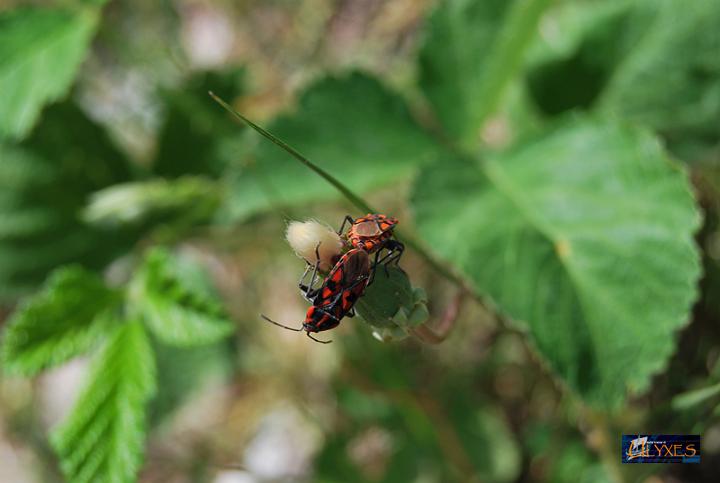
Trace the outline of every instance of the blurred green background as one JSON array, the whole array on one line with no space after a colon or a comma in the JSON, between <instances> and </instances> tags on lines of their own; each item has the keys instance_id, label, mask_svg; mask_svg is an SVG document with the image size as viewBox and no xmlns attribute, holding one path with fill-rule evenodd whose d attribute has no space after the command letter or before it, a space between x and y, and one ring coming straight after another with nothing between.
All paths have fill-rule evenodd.
<instances>
[{"instance_id":1,"label":"blurred green background","mask_svg":"<svg viewBox=\"0 0 720 483\"><path fill-rule=\"evenodd\" d=\"M3 371L0 375L0 481L5 482L507 482L716 482L720 463L720 3L715 0L200 0L0 1L0 315ZM409 245L401 265L427 297L427 321L406 317L423 297L403 300L403 315L387 326L357 317L322 335L334 343L323 346L263 322L259 313L298 327L308 306L295 288L304 266L283 239L287 221L315 218L337 228L345 215L365 215L322 178L231 117L207 95L209 89L295 148L379 211L400 219L398 238ZM701 465L621 465L622 433L702 434ZM364 310L396 300L387 285L378 284Z\"/></svg>"}]
</instances>

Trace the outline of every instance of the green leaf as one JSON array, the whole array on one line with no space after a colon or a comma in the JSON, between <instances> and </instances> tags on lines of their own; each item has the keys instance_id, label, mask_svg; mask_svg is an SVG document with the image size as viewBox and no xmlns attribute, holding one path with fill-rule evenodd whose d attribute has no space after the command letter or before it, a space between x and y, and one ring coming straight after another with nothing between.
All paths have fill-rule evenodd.
<instances>
[{"instance_id":1,"label":"green leaf","mask_svg":"<svg viewBox=\"0 0 720 483\"><path fill-rule=\"evenodd\" d=\"M554 115L576 108L589 109L597 100L610 78L613 66L623 54L622 41L638 36L637 28L627 30L627 14L630 2L623 0L579 3L575 2L561 2L548 15L549 21L556 25L557 35L541 36L530 51L526 79L531 99L543 114Z\"/></svg>"},{"instance_id":2,"label":"green leaf","mask_svg":"<svg viewBox=\"0 0 720 483\"><path fill-rule=\"evenodd\" d=\"M21 146L31 151L45 160L47 164L52 164L63 176L64 192L75 199L84 200L88 192L96 190L113 183L130 179L133 175L133 170L127 155L116 146L103 126L91 119L79 105L71 100L48 106L44 111L40 122L33 130L29 138L23 141ZM52 193L57 197L58 193Z\"/></svg>"},{"instance_id":3,"label":"green leaf","mask_svg":"<svg viewBox=\"0 0 720 483\"><path fill-rule=\"evenodd\" d=\"M521 455L517 444L505 419L500 411L487 405L478 406L477 401L460 398L452 398L448 404L453 406L447 411L459 434L459 438L471 459L483 481L504 482L517 481L521 466ZM462 391L465 387L459 387L457 391Z\"/></svg>"},{"instance_id":4,"label":"green leaf","mask_svg":"<svg viewBox=\"0 0 720 483\"><path fill-rule=\"evenodd\" d=\"M132 309L141 315L150 328L160 340L171 345L188 346L212 343L228 336L234 329L234 325L228 320L218 299L208 288L208 283L197 266L190 265L161 248L155 248L147 254L144 264L136 274L130 286Z\"/></svg>"},{"instance_id":5,"label":"green leaf","mask_svg":"<svg viewBox=\"0 0 720 483\"><path fill-rule=\"evenodd\" d=\"M636 4L627 22L633 25L639 25L642 30L637 40L625 48L599 101L599 109L616 113L633 120L644 123L661 133L675 150L690 157L700 156L699 144L706 149L716 145L720 134L720 36L717 32L720 24L720 3L713 0L700 0L688 3L682 0L645 0Z\"/></svg>"},{"instance_id":6,"label":"green leaf","mask_svg":"<svg viewBox=\"0 0 720 483\"><path fill-rule=\"evenodd\" d=\"M547 456L550 468L548 477L548 481L560 483L611 483L616 480L609 475L607 470L602 464L581 442L575 441L571 441L570 443L560 448L555 448L554 453Z\"/></svg>"},{"instance_id":7,"label":"green leaf","mask_svg":"<svg viewBox=\"0 0 720 483\"><path fill-rule=\"evenodd\" d=\"M720 132L720 39L716 27L720 21L720 4L712 0L700 0L689 3L682 0L641 0L579 3L565 2L553 13L554 33L548 42L537 49L545 54L529 71L528 84L535 102L545 113L553 115L574 108L589 108L618 115L647 125L665 137L671 149L690 161L699 158L716 145Z\"/></svg>"},{"instance_id":8,"label":"green leaf","mask_svg":"<svg viewBox=\"0 0 720 483\"><path fill-rule=\"evenodd\" d=\"M17 146L0 143L0 300L12 299L33 289L55 268L64 264L77 262L92 268L99 268L111 259L133 239L134 233L93 229L83 224L78 216L89 194L108 185L130 179L131 172L128 160L111 142L103 128L93 122L74 103L66 102L48 107L30 137Z\"/></svg>"},{"instance_id":9,"label":"green leaf","mask_svg":"<svg viewBox=\"0 0 720 483\"><path fill-rule=\"evenodd\" d=\"M26 135L36 120L44 104L59 98L67 92L86 53L97 22L97 12L93 10L77 12L43 8L22 8L0 13L0 90L3 94L0 98L0 138L20 138Z\"/></svg>"},{"instance_id":10,"label":"green leaf","mask_svg":"<svg viewBox=\"0 0 720 483\"><path fill-rule=\"evenodd\" d=\"M28 374L34 374L47 367L59 364L86 351L108 331L110 311L117 306L120 298L119 294L107 288L99 277L77 266L72 266L59 269L52 274L43 290L31 298L12 315L5 330L2 345L2 356L3 366L6 371Z\"/></svg>"},{"instance_id":11,"label":"green leaf","mask_svg":"<svg viewBox=\"0 0 720 483\"><path fill-rule=\"evenodd\" d=\"M399 340L408 336L408 329L426 322L429 316L427 308L427 297L423 289L413 287L406 273L400 268L394 265L377 269L373 283L368 286L362 298L357 301L356 308L357 312L373 329L374 336L382 341Z\"/></svg>"},{"instance_id":12,"label":"green leaf","mask_svg":"<svg viewBox=\"0 0 720 483\"><path fill-rule=\"evenodd\" d=\"M327 78L316 83L302 95L297 111L272 123L268 130L335 177L342 180L353 192L365 192L396 183L409 175L421 164L435 157L439 147L413 121L402 98L382 86L377 80L360 73L353 73L341 78ZM253 160L232 172L231 191L226 215L234 219L242 219L275 206L295 206L301 203L315 202L338 198L338 192L325 181L272 143L260 139Z\"/></svg>"},{"instance_id":13,"label":"green leaf","mask_svg":"<svg viewBox=\"0 0 720 483\"><path fill-rule=\"evenodd\" d=\"M197 176L187 176L172 180L158 179L116 184L101 190L93 194L83 216L88 223L110 227L127 225L148 227L158 224L166 224L188 226L207 221L211 218L219 204L222 191L217 183Z\"/></svg>"},{"instance_id":14,"label":"green leaf","mask_svg":"<svg viewBox=\"0 0 720 483\"><path fill-rule=\"evenodd\" d=\"M395 326L392 320L402 308L411 309L414 305L413 288L407 275L403 270L393 265L388 267L378 267L374 281L366 290L362 298L357 301L356 308L365 321L374 326L381 327L391 327Z\"/></svg>"},{"instance_id":15,"label":"green leaf","mask_svg":"<svg viewBox=\"0 0 720 483\"><path fill-rule=\"evenodd\" d=\"M673 408L677 411L686 411L705 402L714 398L720 394L720 383L689 391L678 395L673 398L671 403Z\"/></svg>"},{"instance_id":16,"label":"green leaf","mask_svg":"<svg viewBox=\"0 0 720 483\"><path fill-rule=\"evenodd\" d=\"M619 405L628 391L639 392L648 388L650 376L662 370L674 349L674 333L688 321L700 270L693 234L699 225L699 216L684 172L667 158L658 142L645 131L601 120L574 118L540 136L527 140L503 155L479 165L450 159L423 171L414 189L413 199L418 227L425 240L469 279L479 293L486 296L515 321L526 324L539 352L572 389L595 405Z\"/></svg>"},{"instance_id":17,"label":"green leaf","mask_svg":"<svg viewBox=\"0 0 720 483\"><path fill-rule=\"evenodd\" d=\"M155 391L155 368L152 348L142 324L138 322L129 322L119 327L102 352L94 362L87 384L69 416L51 435L51 442L59 456L62 470L70 483L109 482L134 482L141 463L146 430L145 413L147 403Z\"/></svg>"},{"instance_id":18,"label":"green leaf","mask_svg":"<svg viewBox=\"0 0 720 483\"><path fill-rule=\"evenodd\" d=\"M431 103L448 136L470 144L478 138L479 131L487 117L492 114L501 98L506 86L521 65L527 45L535 35L541 14L550 2L546 0L451 0L442 3L430 17L427 26L427 36L420 52L420 85Z\"/></svg>"},{"instance_id":19,"label":"green leaf","mask_svg":"<svg viewBox=\"0 0 720 483\"><path fill-rule=\"evenodd\" d=\"M231 139L237 139L238 128L231 118L208 101L208 91L212 90L227 99L234 99L242 93L244 70L235 68L226 71L198 73L189 78L180 89L163 93L166 106L164 120L158 135L158 145L152 171L162 176L174 177L192 174L219 176L237 155L237 149L228 149Z\"/></svg>"},{"instance_id":20,"label":"green leaf","mask_svg":"<svg viewBox=\"0 0 720 483\"><path fill-rule=\"evenodd\" d=\"M158 376L157 386L157 395L149 406L149 421L151 427L163 422L187 402L207 390L209 384L226 382L231 378L236 358L236 346L234 341L226 339L212 344L189 347L179 347L158 343L153 344L156 359Z\"/></svg>"}]
</instances>

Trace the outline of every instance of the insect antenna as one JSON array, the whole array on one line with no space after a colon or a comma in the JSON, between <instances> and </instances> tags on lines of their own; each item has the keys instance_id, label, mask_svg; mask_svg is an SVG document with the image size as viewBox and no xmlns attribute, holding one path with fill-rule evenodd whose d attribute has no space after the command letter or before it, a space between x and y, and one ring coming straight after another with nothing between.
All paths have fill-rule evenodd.
<instances>
[{"instance_id":1,"label":"insect antenna","mask_svg":"<svg viewBox=\"0 0 720 483\"><path fill-rule=\"evenodd\" d=\"M295 331L299 332L304 330L301 328L293 328L279 323L274 321L266 316L262 314L259 315L268 322L269 322L277 326L284 328L288 330Z\"/></svg>"}]
</instances>

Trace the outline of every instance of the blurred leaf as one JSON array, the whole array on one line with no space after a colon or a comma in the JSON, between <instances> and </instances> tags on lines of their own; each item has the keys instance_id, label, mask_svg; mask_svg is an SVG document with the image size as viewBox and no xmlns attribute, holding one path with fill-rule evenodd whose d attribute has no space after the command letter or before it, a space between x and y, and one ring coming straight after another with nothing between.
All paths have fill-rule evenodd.
<instances>
[{"instance_id":1,"label":"blurred leaf","mask_svg":"<svg viewBox=\"0 0 720 483\"><path fill-rule=\"evenodd\" d=\"M342 409L346 415L362 425L369 425L374 422L391 417L393 411L393 407L390 401L385 397L379 394L366 393L349 384L347 385L342 385L336 390L337 394L338 404Z\"/></svg>"},{"instance_id":2,"label":"blurred leaf","mask_svg":"<svg viewBox=\"0 0 720 483\"><path fill-rule=\"evenodd\" d=\"M348 321L348 325L353 324L355 331L355 337L344 337L336 341L342 344L345 360L371 379L375 384L388 390L407 390L420 383L422 379L414 379L416 375L414 371L421 360L418 354L412 350L413 346L408 343L390 344L379 344L371 335L362 322ZM387 367L392 367L393 371L388 371ZM367 356L372 353L372 357Z\"/></svg>"},{"instance_id":3,"label":"blurred leaf","mask_svg":"<svg viewBox=\"0 0 720 483\"><path fill-rule=\"evenodd\" d=\"M316 480L323 482L382 482L415 481L420 474L437 473L447 468L437 465L443 456L434 438L435 433L432 423L415 404L400 404L395 400L391 405L384 397L371 395L351 389L340 393L344 398L339 401L350 420L345 422L341 431L328 440L316 460Z\"/></svg>"},{"instance_id":4,"label":"blurred leaf","mask_svg":"<svg viewBox=\"0 0 720 483\"><path fill-rule=\"evenodd\" d=\"M57 168L25 150L0 144L0 202L0 242L25 237L44 228L50 227L54 228L62 224L61 218L54 212L53 207L40 204L29 203L27 199L36 196L41 196L49 189L58 173Z\"/></svg>"},{"instance_id":5,"label":"blurred leaf","mask_svg":"<svg viewBox=\"0 0 720 483\"><path fill-rule=\"evenodd\" d=\"M48 272L61 265L76 261L93 268L101 267L132 239L133 233L95 230L81 223L78 216L88 194L113 183L127 180L131 175L129 162L110 141L102 128L93 122L74 104L67 102L47 107L40 123L20 146L0 145L0 299L11 299L32 289L47 276Z\"/></svg>"},{"instance_id":6,"label":"blurred leaf","mask_svg":"<svg viewBox=\"0 0 720 483\"><path fill-rule=\"evenodd\" d=\"M58 226L57 233L51 232L53 224L48 223L43 226L44 231L22 239L7 240L0 242L0 285L3 289L0 293L0 300L12 300L16 297L32 291L45 279L49 271L68 263L81 262L90 267L97 267L99 258L111 255L112 243L105 244L107 251L104 255L97 245L101 239L83 227L68 223Z\"/></svg>"},{"instance_id":7,"label":"blurred leaf","mask_svg":"<svg viewBox=\"0 0 720 483\"><path fill-rule=\"evenodd\" d=\"M521 455L517 444L502 414L490 407L473 405L471 400L459 398L455 398L448 412L458 432L459 438L464 448L478 472L482 481L503 482L515 481L519 475L521 467Z\"/></svg>"},{"instance_id":8,"label":"blurred leaf","mask_svg":"<svg viewBox=\"0 0 720 483\"><path fill-rule=\"evenodd\" d=\"M96 25L98 12L91 10L73 12L56 9L38 8L21 8L0 13L0 92L4 93L0 99L0 138L20 138L26 135L36 120L44 104L59 98L67 92L85 55Z\"/></svg>"},{"instance_id":9,"label":"blurred leaf","mask_svg":"<svg viewBox=\"0 0 720 483\"><path fill-rule=\"evenodd\" d=\"M133 175L132 165L126 155L114 144L105 128L90 118L82 108L71 100L48 106L43 112L40 122L21 146L27 149L56 166L63 177L64 191L57 190L53 195L63 194L74 199L84 200L88 192L96 190L113 183L130 179Z\"/></svg>"},{"instance_id":10,"label":"blurred leaf","mask_svg":"<svg viewBox=\"0 0 720 483\"><path fill-rule=\"evenodd\" d=\"M549 115L556 115L574 108L590 108L606 86L612 74L613 66L623 54L621 44L624 38L638 36L638 29L628 23L627 14L630 2L623 0L613 0L600 2L561 2L548 16L557 33L549 36L541 36L531 52L530 66L527 75L527 85L533 101L542 112Z\"/></svg>"},{"instance_id":11,"label":"blurred leaf","mask_svg":"<svg viewBox=\"0 0 720 483\"><path fill-rule=\"evenodd\" d=\"M153 425L161 423L164 418L170 415L189 398L205 389L205 384L212 378L223 379L230 377L238 347L233 339L226 339L211 343L197 346L179 347L156 341L154 345L158 372L158 388L157 395L150 407L150 419ZM219 296L211 283L206 272L196 263L187 257L175 257L175 262L172 266L177 278L181 279L187 289L202 296L215 299Z\"/></svg>"},{"instance_id":12,"label":"blurred leaf","mask_svg":"<svg viewBox=\"0 0 720 483\"><path fill-rule=\"evenodd\" d=\"M60 458L61 469L70 483L103 482L134 482L141 463L145 434L145 416L146 404L155 391L155 369L152 349L142 324L138 322L130 322L119 327L102 352L94 362L87 384L69 416L51 435L51 441Z\"/></svg>"},{"instance_id":13,"label":"blurred leaf","mask_svg":"<svg viewBox=\"0 0 720 483\"><path fill-rule=\"evenodd\" d=\"M2 354L3 367L8 371L32 375L47 367L59 364L86 351L107 332L110 318L109 311L117 306L120 298L119 294L107 288L99 277L76 266L60 268L52 274L43 291L29 299L10 318L3 337Z\"/></svg>"},{"instance_id":14,"label":"blurred leaf","mask_svg":"<svg viewBox=\"0 0 720 483\"><path fill-rule=\"evenodd\" d=\"M671 403L673 408L678 411L685 411L691 408L699 405L720 395L720 383L689 391L678 395L673 398Z\"/></svg>"},{"instance_id":15,"label":"blurred leaf","mask_svg":"<svg viewBox=\"0 0 720 483\"><path fill-rule=\"evenodd\" d=\"M720 36L717 32L720 24L720 3L713 0L699 0L689 3L682 0L647 0L638 3L631 13L631 22L647 25L635 43L623 50L624 56L620 60L599 102L599 108L619 114L629 119L645 123L661 133L678 152L694 157L701 155L692 144L701 144L707 147L717 146L720 135Z\"/></svg>"},{"instance_id":16,"label":"blurred leaf","mask_svg":"<svg viewBox=\"0 0 720 483\"><path fill-rule=\"evenodd\" d=\"M521 143L504 155L479 165L467 161L447 160L423 171L415 187L413 198L418 228L432 247L465 274L480 294L486 295L514 320L527 324L539 351L569 386L595 405L617 406L628 391L639 392L649 387L650 376L663 369L674 350L674 333L687 322L700 270L693 234L700 222L684 172L668 160L658 142L646 132L605 121L575 118L538 137Z\"/></svg>"},{"instance_id":17,"label":"blurred leaf","mask_svg":"<svg viewBox=\"0 0 720 483\"><path fill-rule=\"evenodd\" d=\"M720 4L712 0L700 0L688 3L682 0L642 0L563 5L557 15L553 43L573 46L564 48L530 70L529 85L536 102L546 113L553 114L577 107L591 107L648 125L664 136L673 150L687 159L694 160L703 157L709 148L716 147L720 136L720 39L716 32L720 19ZM579 35L577 25L583 26Z\"/></svg>"},{"instance_id":18,"label":"blurred leaf","mask_svg":"<svg viewBox=\"0 0 720 483\"><path fill-rule=\"evenodd\" d=\"M164 249L154 248L147 254L144 264L136 273L130 288L130 300L133 305L132 309L141 315L150 328L160 340L171 345L189 346L213 343L233 333L234 325L228 319L218 298L197 289L180 268L180 261Z\"/></svg>"},{"instance_id":19,"label":"blurred leaf","mask_svg":"<svg viewBox=\"0 0 720 483\"><path fill-rule=\"evenodd\" d=\"M169 181L162 179L115 184L93 194L83 216L88 223L104 226L122 226L127 225L148 227L157 224L168 224L184 226L190 226L210 219L220 203L221 190L216 183L200 177L192 177L188 176Z\"/></svg>"},{"instance_id":20,"label":"blurred leaf","mask_svg":"<svg viewBox=\"0 0 720 483\"><path fill-rule=\"evenodd\" d=\"M326 443L317 463L320 481L345 481L342 475L353 474L351 481L414 481L420 475L438 475L430 481L475 481L506 482L515 480L518 476L521 466L519 449L503 416L496 410L466 393L462 399L456 396L467 388L465 380L443 380L440 387L432 377L426 377L418 385L402 390L390 390L380 383L373 391L360 391L354 378L342 377L338 393L338 401L343 417L339 433ZM380 364L394 369L398 366L378 352L365 352L366 359L380 359ZM377 448L377 437L368 437L383 432L385 443ZM372 380L373 374L368 371L368 378ZM459 471L464 478L458 478Z\"/></svg>"},{"instance_id":21,"label":"blurred leaf","mask_svg":"<svg viewBox=\"0 0 720 483\"><path fill-rule=\"evenodd\" d=\"M244 70L235 68L226 71L198 73L189 79L180 89L164 93L163 97L167 105L164 121L159 133L158 146L152 170L162 176L174 177L191 174L201 174L215 177L220 175L225 169L230 160L237 156L237 151L227 152L224 141L229 138L237 139L238 125L212 102L208 96L208 91L213 91L224 98L233 99L241 95L243 90Z\"/></svg>"},{"instance_id":22,"label":"blurred leaf","mask_svg":"<svg viewBox=\"0 0 720 483\"><path fill-rule=\"evenodd\" d=\"M548 481L560 483L610 483L614 481L608 474L604 467L590 451L579 442L574 441L557 450L555 454L547 455L551 463L551 470L548 476Z\"/></svg>"},{"instance_id":23,"label":"blurred leaf","mask_svg":"<svg viewBox=\"0 0 720 483\"><path fill-rule=\"evenodd\" d=\"M347 445L349 441L348 437L342 438L335 436L326 442L321 451L316 457L314 461L314 481L321 483L361 483L367 481L357 467L351 462L347 456Z\"/></svg>"},{"instance_id":24,"label":"blurred leaf","mask_svg":"<svg viewBox=\"0 0 720 483\"><path fill-rule=\"evenodd\" d=\"M296 113L280 118L267 129L356 192L367 192L406 179L418 166L435 157L439 147L413 121L402 98L382 86L377 80L360 73L355 73L339 78L327 78L316 83L303 94ZM339 193L324 180L271 143L261 138L257 147L254 163L236 168L233 177L227 215L234 219L242 219L277 205L288 206L337 198Z\"/></svg>"},{"instance_id":25,"label":"blurred leaf","mask_svg":"<svg viewBox=\"0 0 720 483\"><path fill-rule=\"evenodd\" d=\"M610 483L616 480L610 478L605 467L594 453L583 445L583 436L574 430L567 430L551 419L546 421L531 423L524 428L522 440L527 449L534 478L539 481L550 481L554 483L594 483ZM628 480L633 480L629 475L625 475Z\"/></svg>"},{"instance_id":26,"label":"blurred leaf","mask_svg":"<svg viewBox=\"0 0 720 483\"><path fill-rule=\"evenodd\" d=\"M156 358L158 378L157 385L157 395L150 404L149 417L151 426L161 423L167 417L171 415L190 398L195 395L203 393L209 381L223 381L228 379L232 373L235 351L235 346L233 340L225 340L212 344L190 347L177 347L164 344L159 342L153 345Z\"/></svg>"},{"instance_id":27,"label":"blurred leaf","mask_svg":"<svg viewBox=\"0 0 720 483\"><path fill-rule=\"evenodd\" d=\"M487 116L492 114L506 85L520 66L526 47L535 34L540 16L548 4L548 0L452 0L441 3L428 20L427 36L420 52L420 85L433 106L449 137L472 142L477 138L481 127Z\"/></svg>"}]
</instances>

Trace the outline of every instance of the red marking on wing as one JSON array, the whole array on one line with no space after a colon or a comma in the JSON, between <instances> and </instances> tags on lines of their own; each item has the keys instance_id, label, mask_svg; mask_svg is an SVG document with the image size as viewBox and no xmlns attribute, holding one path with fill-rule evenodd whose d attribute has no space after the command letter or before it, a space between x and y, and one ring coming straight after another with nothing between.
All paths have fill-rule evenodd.
<instances>
[{"instance_id":1,"label":"red marking on wing","mask_svg":"<svg viewBox=\"0 0 720 483\"><path fill-rule=\"evenodd\" d=\"M337 283L338 283L342 280L344 271L341 269L337 269L339 270L335 270L331 277L331 280Z\"/></svg>"},{"instance_id":2,"label":"red marking on wing","mask_svg":"<svg viewBox=\"0 0 720 483\"><path fill-rule=\"evenodd\" d=\"M305 323L312 324L313 322L313 316L316 307L314 305L309 307L306 313L306 316Z\"/></svg>"}]
</instances>

